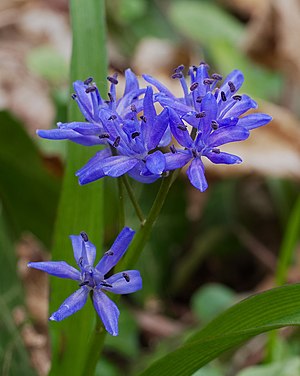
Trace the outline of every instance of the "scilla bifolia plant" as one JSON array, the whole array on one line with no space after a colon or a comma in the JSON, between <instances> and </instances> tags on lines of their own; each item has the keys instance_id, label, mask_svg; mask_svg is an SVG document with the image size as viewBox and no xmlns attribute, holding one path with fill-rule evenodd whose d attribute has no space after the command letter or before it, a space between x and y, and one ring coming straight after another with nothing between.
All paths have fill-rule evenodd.
<instances>
[{"instance_id":1,"label":"scilla bifolia plant","mask_svg":"<svg viewBox=\"0 0 300 376\"><path fill-rule=\"evenodd\" d=\"M235 70L223 80L220 74L214 73L210 74L208 65L202 62L197 66L193 66L188 69L189 83L184 76L184 66L178 66L171 77L179 80L183 90L183 97L176 97L163 85L153 77L147 75L143 76L148 86L140 88L138 79L130 69L125 70L125 89L121 98L116 97L117 74L107 77L110 87L107 98L102 97L94 80L90 77L83 81L75 81L72 97L76 102L85 120L57 124L57 129L36 131L40 137L55 140L67 139L83 146L101 145L101 149L83 166L76 173L80 185L87 184L106 177L121 178L127 190L141 224L139 231L127 257L120 261L133 237L134 231L127 227L123 228L112 246L94 268L96 249L83 231L80 235L71 235L74 257L79 270L63 261L31 262L27 266L44 271L54 276L71 279L78 283L79 288L63 302L56 312L51 315L50 320L60 321L82 309L90 295L95 309L107 332L114 336L118 334L118 323L119 311L116 305L104 292L127 294L141 289L142 281L139 272L135 270L119 271L120 267L125 269L133 267L147 241L149 235L175 177L174 171L179 172L182 167L188 164L187 173L190 183L202 192L208 188L203 161L204 157L217 164L237 164L242 162L241 157L221 151L220 147L228 143L247 139L252 129L265 125L272 119L269 115L260 113L244 114L257 106L256 102L245 94L238 94L244 79L242 72ZM148 184L162 178L162 185L147 217L143 214L127 176L140 182ZM107 278L107 274L114 266L116 273ZM156 101L163 109L158 113L155 107Z\"/></svg>"}]
</instances>

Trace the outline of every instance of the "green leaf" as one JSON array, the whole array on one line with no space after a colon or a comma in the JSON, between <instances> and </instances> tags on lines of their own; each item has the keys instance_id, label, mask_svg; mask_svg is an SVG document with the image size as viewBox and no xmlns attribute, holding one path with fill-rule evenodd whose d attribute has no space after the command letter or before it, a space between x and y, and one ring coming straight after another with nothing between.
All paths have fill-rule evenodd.
<instances>
[{"instance_id":1,"label":"green leaf","mask_svg":"<svg viewBox=\"0 0 300 376\"><path fill-rule=\"evenodd\" d=\"M164 375L181 376L189 376L198 369L217 357L225 351L228 350L261 333L287 326L300 325L300 302L299 298L300 290L300 284L295 284L273 289L250 297L233 306L208 324L206 327L196 333L181 347L156 362L141 374L144 376L160 376Z\"/></svg>"},{"instance_id":2,"label":"green leaf","mask_svg":"<svg viewBox=\"0 0 300 376\"><path fill-rule=\"evenodd\" d=\"M23 231L30 231L48 246L50 245L58 199L59 189L59 181L44 168L38 151L34 143L19 122L6 112L0 112L1 135L0 142L0 163L1 167L0 182L0 196L11 233L14 237L18 237Z\"/></svg>"},{"instance_id":3,"label":"green leaf","mask_svg":"<svg viewBox=\"0 0 300 376\"><path fill-rule=\"evenodd\" d=\"M7 226L5 222L1 204L0 207L0 265L2 266L0 276L0 360L0 375L17 375L32 376L36 374L31 367L27 350L22 339L18 328L14 320L12 313L13 309L23 303L23 294L20 281L17 276L16 267L16 259L15 252L12 241L8 235Z\"/></svg>"},{"instance_id":4,"label":"green leaf","mask_svg":"<svg viewBox=\"0 0 300 376\"><path fill-rule=\"evenodd\" d=\"M86 231L90 239L97 247L98 258L102 256L103 210L103 189L101 181L80 187L74 173L87 162L99 148L85 147L80 145L69 143L66 168L56 225L53 253L53 260L64 260L74 265L73 255L69 235L77 234L81 231ZM98 84L101 90L105 92L106 74L106 51L104 5L103 1L95 0L72 0L70 4L73 35L73 44L71 66L71 82L79 79L84 80L91 75ZM89 300L85 307L75 314L59 323L53 322L50 325L52 340L52 366L50 374L55 375L61 374L67 375L71 372L73 376L84 374L85 357L95 318L95 312ZM51 312L55 311L69 295L77 289L78 285L73 281L51 278L51 295L50 306ZM83 120L74 102L70 104L69 121Z\"/></svg>"},{"instance_id":5,"label":"green leaf","mask_svg":"<svg viewBox=\"0 0 300 376\"><path fill-rule=\"evenodd\" d=\"M281 82L280 75L262 68L255 64L246 56L241 47L241 43L245 32L245 28L243 24L220 7L208 1L198 1L190 0L186 1L178 0L173 2L170 6L168 15L171 21L174 25L183 35L199 44L202 49L202 58L208 59L218 71L218 73L225 75L234 69L240 69L244 74L246 78L242 90L254 96L257 96L265 99L277 97L280 95Z\"/></svg>"},{"instance_id":6,"label":"green leaf","mask_svg":"<svg viewBox=\"0 0 300 376\"><path fill-rule=\"evenodd\" d=\"M52 83L57 84L62 81L65 80L68 72L68 67L62 55L59 54L55 49L50 46L43 46L31 50L27 57L27 64L30 70L44 78Z\"/></svg>"},{"instance_id":7,"label":"green leaf","mask_svg":"<svg viewBox=\"0 0 300 376\"><path fill-rule=\"evenodd\" d=\"M208 1L196 1L192 0L182 1L183 0L171 2L169 10L169 16L174 25L185 35L198 42L204 45L209 45L214 43L219 40L225 40L229 41L233 44L237 44L243 35L243 25L236 19L225 11L220 7Z\"/></svg>"},{"instance_id":8,"label":"green leaf","mask_svg":"<svg viewBox=\"0 0 300 376\"><path fill-rule=\"evenodd\" d=\"M192 297L192 306L193 310L202 322L206 323L218 314L227 308L232 305L235 300L235 296L234 291L224 285L219 284L215 283L210 283L212 284L207 284L199 289Z\"/></svg>"}]
</instances>

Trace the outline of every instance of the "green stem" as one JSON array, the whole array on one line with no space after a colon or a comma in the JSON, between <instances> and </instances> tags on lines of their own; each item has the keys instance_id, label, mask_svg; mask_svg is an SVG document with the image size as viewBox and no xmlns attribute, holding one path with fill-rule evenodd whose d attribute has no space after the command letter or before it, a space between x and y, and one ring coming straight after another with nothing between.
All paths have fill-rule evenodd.
<instances>
[{"instance_id":1,"label":"green stem","mask_svg":"<svg viewBox=\"0 0 300 376\"><path fill-rule=\"evenodd\" d=\"M123 182L126 189L129 197L131 201L137 215L142 225L144 223L145 219L145 217L139 204L137 200L136 199L134 192L127 176L125 175L124 174L121 178L122 182Z\"/></svg>"},{"instance_id":2,"label":"green stem","mask_svg":"<svg viewBox=\"0 0 300 376\"><path fill-rule=\"evenodd\" d=\"M124 193L124 189L123 180L120 178L117 179L118 185L118 189L119 203L118 208L119 206L119 230L121 231L125 225L125 210Z\"/></svg>"},{"instance_id":3,"label":"green stem","mask_svg":"<svg viewBox=\"0 0 300 376\"><path fill-rule=\"evenodd\" d=\"M96 324L88 345L88 347L85 365L83 369L82 376L90 376L94 375L97 364L101 354L106 336L106 331L98 315L96 313Z\"/></svg>"},{"instance_id":4,"label":"green stem","mask_svg":"<svg viewBox=\"0 0 300 376\"><path fill-rule=\"evenodd\" d=\"M151 233L154 224L159 215L164 203L167 196L169 190L179 171L177 169L176 173L170 173L168 177L162 178L162 182L160 188L147 217L141 224L140 228L136 234L129 249L123 258L116 267L116 272L128 269L133 267L137 261Z\"/></svg>"}]
</instances>

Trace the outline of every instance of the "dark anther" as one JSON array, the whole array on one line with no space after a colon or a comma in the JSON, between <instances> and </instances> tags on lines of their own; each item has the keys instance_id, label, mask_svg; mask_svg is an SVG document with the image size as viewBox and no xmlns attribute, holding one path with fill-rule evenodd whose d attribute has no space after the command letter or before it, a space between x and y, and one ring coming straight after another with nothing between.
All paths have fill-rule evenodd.
<instances>
[{"instance_id":1,"label":"dark anther","mask_svg":"<svg viewBox=\"0 0 300 376\"><path fill-rule=\"evenodd\" d=\"M71 97L74 101L77 97L78 96L74 93L73 94L72 92Z\"/></svg>"},{"instance_id":2,"label":"dark anther","mask_svg":"<svg viewBox=\"0 0 300 376\"><path fill-rule=\"evenodd\" d=\"M216 148L213 148L212 151L213 152L217 154L220 154L220 149Z\"/></svg>"},{"instance_id":3,"label":"dark anther","mask_svg":"<svg viewBox=\"0 0 300 376\"><path fill-rule=\"evenodd\" d=\"M198 118L204 118L206 115L205 111L202 111L200 112L195 115L197 119Z\"/></svg>"},{"instance_id":4,"label":"dark anther","mask_svg":"<svg viewBox=\"0 0 300 376\"><path fill-rule=\"evenodd\" d=\"M198 157L197 156L197 151L194 149L192 149L192 153L194 158Z\"/></svg>"},{"instance_id":5,"label":"dark anther","mask_svg":"<svg viewBox=\"0 0 300 376\"><path fill-rule=\"evenodd\" d=\"M130 282L130 275L129 277L128 273L123 272L122 275L126 281L126 282Z\"/></svg>"},{"instance_id":6,"label":"dark anther","mask_svg":"<svg viewBox=\"0 0 300 376\"><path fill-rule=\"evenodd\" d=\"M81 266L83 266L83 257L80 257L78 260L78 264Z\"/></svg>"},{"instance_id":7,"label":"dark anther","mask_svg":"<svg viewBox=\"0 0 300 376\"><path fill-rule=\"evenodd\" d=\"M219 125L217 121L216 120L212 120L211 125L212 129L214 130L218 129Z\"/></svg>"},{"instance_id":8,"label":"dark anther","mask_svg":"<svg viewBox=\"0 0 300 376\"><path fill-rule=\"evenodd\" d=\"M206 78L203 80L203 84L206 85L211 85L214 81L214 80L210 78Z\"/></svg>"},{"instance_id":9,"label":"dark anther","mask_svg":"<svg viewBox=\"0 0 300 376\"><path fill-rule=\"evenodd\" d=\"M88 235L84 232L82 231L80 234L82 238L84 241L84 242L88 242Z\"/></svg>"},{"instance_id":10,"label":"dark anther","mask_svg":"<svg viewBox=\"0 0 300 376\"><path fill-rule=\"evenodd\" d=\"M180 124L176 127L179 129L183 131L187 131L187 127L185 125L181 124Z\"/></svg>"},{"instance_id":11,"label":"dark anther","mask_svg":"<svg viewBox=\"0 0 300 376\"><path fill-rule=\"evenodd\" d=\"M203 98L203 96L198 96L196 99L197 104L198 103L201 103Z\"/></svg>"},{"instance_id":12,"label":"dark anther","mask_svg":"<svg viewBox=\"0 0 300 376\"><path fill-rule=\"evenodd\" d=\"M99 137L101 139L110 138L110 135L107 133L102 133L104 134L100 134Z\"/></svg>"},{"instance_id":13,"label":"dark anther","mask_svg":"<svg viewBox=\"0 0 300 376\"><path fill-rule=\"evenodd\" d=\"M221 98L223 102L224 100L224 103L227 99L224 91L221 91Z\"/></svg>"},{"instance_id":14,"label":"dark anther","mask_svg":"<svg viewBox=\"0 0 300 376\"><path fill-rule=\"evenodd\" d=\"M198 86L199 85L198 82L194 82L190 87L190 91L194 91Z\"/></svg>"},{"instance_id":15,"label":"dark anther","mask_svg":"<svg viewBox=\"0 0 300 376\"><path fill-rule=\"evenodd\" d=\"M177 72L171 75L173 76L170 76L174 79L178 79L177 78L179 79L183 77L182 73L181 72Z\"/></svg>"},{"instance_id":16,"label":"dark anther","mask_svg":"<svg viewBox=\"0 0 300 376\"><path fill-rule=\"evenodd\" d=\"M113 286L112 285L108 283L103 281L102 283L101 281L101 284L102 286L112 288Z\"/></svg>"},{"instance_id":17,"label":"dark anther","mask_svg":"<svg viewBox=\"0 0 300 376\"><path fill-rule=\"evenodd\" d=\"M107 119L109 120L113 120L117 119L117 116L113 114L114 115L112 115Z\"/></svg>"},{"instance_id":18,"label":"dark anther","mask_svg":"<svg viewBox=\"0 0 300 376\"><path fill-rule=\"evenodd\" d=\"M180 65L176 68L174 70L175 73L178 73L183 71L184 69L184 65L182 64Z\"/></svg>"},{"instance_id":19,"label":"dark anther","mask_svg":"<svg viewBox=\"0 0 300 376\"><path fill-rule=\"evenodd\" d=\"M211 78L215 80L221 81L223 77L219 74L217 73L215 73L211 75Z\"/></svg>"},{"instance_id":20,"label":"dark anther","mask_svg":"<svg viewBox=\"0 0 300 376\"><path fill-rule=\"evenodd\" d=\"M230 90L232 93L236 91L236 90L235 86L232 81L228 81L228 85L230 89Z\"/></svg>"},{"instance_id":21,"label":"dark anther","mask_svg":"<svg viewBox=\"0 0 300 376\"><path fill-rule=\"evenodd\" d=\"M92 83L93 79L93 77L88 77L84 82L85 85L88 85Z\"/></svg>"},{"instance_id":22,"label":"dark anther","mask_svg":"<svg viewBox=\"0 0 300 376\"><path fill-rule=\"evenodd\" d=\"M137 112L136 106L133 104L132 103L130 107L132 112Z\"/></svg>"},{"instance_id":23,"label":"dark anther","mask_svg":"<svg viewBox=\"0 0 300 376\"><path fill-rule=\"evenodd\" d=\"M104 255L109 256L113 256L114 254L114 252L110 250L106 252L105 251Z\"/></svg>"},{"instance_id":24,"label":"dark anther","mask_svg":"<svg viewBox=\"0 0 300 376\"><path fill-rule=\"evenodd\" d=\"M108 81L115 85L119 84L118 83L118 80L115 78L117 77L109 76L107 78Z\"/></svg>"},{"instance_id":25,"label":"dark anther","mask_svg":"<svg viewBox=\"0 0 300 376\"><path fill-rule=\"evenodd\" d=\"M84 281L78 285L81 287L89 284L89 281Z\"/></svg>"},{"instance_id":26,"label":"dark anther","mask_svg":"<svg viewBox=\"0 0 300 376\"><path fill-rule=\"evenodd\" d=\"M86 93L90 93L96 91L96 87L94 86L90 86L86 88L85 91Z\"/></svg>"},{"instance_id":27,"label":"dark anther","mask_svg":"<svg viewBox=\"0 0 300 376\"><path fill-rule=\"evenodd\" d=\"M232 99L239 101L241 101L242 97L241 95L235 95L231 97L234 98Z\"/></svg>"},{"instance_id":28,"label":"dark anther","mask_svg":"<svg viewBox=\"0 0 300 376\"><path fill-rule=\"evenodd\" d=\"M114 142L113 145L113 147L117 148L119 146L120 142L120 136L117 136L117 137Z\"/></svg>"},{"instance_id":29,"label":"dark anther","mask_svg":"<svg viewBox=\"0 0 300 376\"><path fill-rule=\"evenodd\" d=\"M172 145L170 146L170 150L174 155L176 153L176 149L174 145Z\"/></svg>"},{"instance_id":30,"label":"dark anther","mask_svg":"<svg viewBox=\"0 0 300 376\"><path fill-rule=\"evenodd\" d=\"M208 69L211 67L204 61L202 61L198 64L200 65L198 66L203 65Z\"/></svg>"},{"instance_id":31,"label":"dark anther","mask_svg":"<svg viewBox=\"0 0 300 376\"><path fill-rule=\"evenodd\" d=\"M109 92L108 91L108 95L110 102L114 102L114 100L112 94Z\"/></svg>"},{"instance_id":32,"label":"dark anther","mask_svg":"<svg viewBox=\"0 0 300 376\"><path fill-rule=\"evenodd\" d=\"M193 69L194 72L196 72L198 68L197 66L193 65L189 68L192 69Z\"/></svg>"},{"instance_id":33,"label":"dark anther","mask_svg":"<svg viewBox=\"0 0 300 376\"><path fill-rule=\"evenodd\" d=\"M140 118L145 124L147 120L145 116L143 115L141 115Z\"/></svg>"},{"instance_id":34,"label":"dark anther","mask_svg":"<svg viewBox=\"0 0 300 376\"><path fill-rule=\"evenodd\" d=\"M140 132L136 132L138 131L134 132L131 134L131 138L134 139L140 135Z\"/></svg>"}]
</instances>

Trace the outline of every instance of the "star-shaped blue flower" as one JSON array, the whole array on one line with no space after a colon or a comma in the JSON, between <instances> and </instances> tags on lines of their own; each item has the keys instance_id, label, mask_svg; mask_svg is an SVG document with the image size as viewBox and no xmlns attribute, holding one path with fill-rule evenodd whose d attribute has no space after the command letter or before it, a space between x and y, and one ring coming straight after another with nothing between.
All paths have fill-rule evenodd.
<instances>
[{"instance_id":1,"label":"star-shaped blue flower","mask_svg":"<svg viewBox=\"0 0 300 376\"><path fill-rule=\"evenodd\" d=\"M137 108L133 105L131 107L131 116L122 117L114 113L110 110L101 110L101 116L102 122L107 142L110 144L111 148L105 149L99 152L83 167L76 174L79 178L80 184L85 184L101 178L105 176L118 177L126 173L133 178L144 183L150 183L160 178L165 170L165 157L163 153L156 148L169 144L170 140L168 109L164 109L160 114L157 114L154 106L153 91L151 86L147 86L145 94L142 103L143 115L139 116ZM98 130L94 127L90 125L88 134L92 135Z\"/></svg>"},{"instance_id":2,"label":"star-shaped blue flower","mask_svg":"<svg viewBox=\"0 0 300 376\"><path fill-rule=\"evenodd\" d=\"M115 304L103 291L108 291L118 294L128 294L136 291L142 288L142 280L140 274L137 270L130 270L118 273L106 278L106 274L115 266L125 253L135 233L132 229L125 227L120 233L109 250L104 255L95 267L93 267L96 255L96 248L88 239L87 234L82 232L80 235L70 235L72 243L75 260L79 268L79 271L67 263L63 261L33 262L28 263L29 267L44 271L51 275L59 277L72 279L78 282L80 287L70 296L64 301L57 311L53 313L49 319L55 321L60 321L80 310L86 303L89 293L92 293L93 304L107 331L114 336L118 335L118 324L119 310Z\"/></svg>"},{"instance_id":3,"label":"star-shaped blue flower","mask_svg":"<svg viewBox=\"0 0 300 376\"><path fill-rule=\"evenodd\" d=\"M110 110L114 116L119 115L125 119L131 116L131 104L140 112L141 102L138 97L145 92L145 89L140 89L137 76L128 68L125 72L125 77L126 83L123 96L117 100L116 95L116 85L118 84L117 75L106 77L110 83L110 89L108 93L108 101L102 98L96 85L91 77L83 81L75 81L73 85L75 93L71 96L76 102L85 120L84 122L57 123L57 128L48 130L37 130L37 134L43 138L57 140L67 139L79 144L87 146L102 144L106 144L105 132L102 122L102 110ZM93 132L89 132L92 128Z\"/></svg>"},{"instance_id":4,"label":"star-shaped blue flower","mask_svg":"<svg viewBox=\"0 0 300 376\"><path fill-rule=\"evenodd\" d=\"M257 103L246 94L238 95L237 91L241 88L244 78L242 72L235 70L228 75L221 86L217 87L222 78L219 74L208 75L208 67L204 62L197 67L189 68L190 84L189 89L183 74L183 65L176 68L172 77L180 80L184 96L180 98L175 97L165 86L151 76L144 75L145 80L154 85L160 91L155 97L163 107L168 108L170 120L170 128L173 135L182 148L170 147L172 152L165 154L166 163L165 168L167 172L181 167L191 161L187 174L191 184L201 191L207 190L207 184L202 157L207 157L211 162L216 163L230 164L241 163L241 157L220 151L219 146L232 142L245 140L249 135L250 130L267 124L271 119L270 115L259 113L244 115L248 110L257 107ZM191 128L190 133L187 126Z\"/></svg>"}]
</instances>

